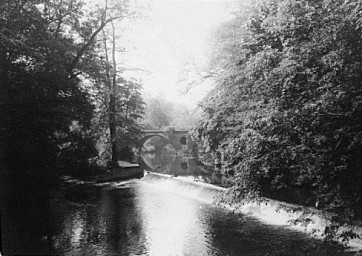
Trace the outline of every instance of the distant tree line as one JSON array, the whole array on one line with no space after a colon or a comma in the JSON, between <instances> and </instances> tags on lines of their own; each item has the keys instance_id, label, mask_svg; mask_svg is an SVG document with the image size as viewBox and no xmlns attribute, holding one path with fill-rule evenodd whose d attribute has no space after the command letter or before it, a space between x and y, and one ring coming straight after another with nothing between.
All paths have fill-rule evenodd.
<instances>
[{"instance_id":1,"label":"distant tree line","mask_svg":"<svg viewBox=\"0 0 362 256\"><path fill-rule=\"evenodd\" d=\"M145 98L146 105L145 106L145 112L144 117L142 122L145 129L160 129L162 130L167 128L180 129L190 129L195 123L198 114L197 111L193 110L185 104L181 103L175 103L171 102L164 98L165 97L161 95L157 97L149 97Z\"/></svg>"},{"instance_id":2,"label":"distant tree line","mask_svg":"<svg viewBox=\"0 0 362 256\"><path fill-rule=\"evenodd\" d=\"M143 104L140 94L141 84L134 80L124 78L116 64L116 30L118 21L128 19L132 16L128 2L124 0L107 0L95 10L87 10L82 0L66 0L62 1L52 0L2 0L0 7L0 148L1 177L14 182L29 181L29 184L48 185L50 180L60 174L78 174L91 171L89 167L102 162L116 162L119 157L132 158L131 147L135 145L141 129L138 121L143 112Z\"/></svg>"},{"instance_id":3,"label":"distant tree line","mask_svg":"<svg viewBox=\"0 0 362 256\"><path fill-rule=\"evenodd\" d=\"M205 150L219 160L224 173L229 179L234 200L264 196L313 207L337 214L341 223L362 218L362 34L362 6L360 0L256 0L243 5L232 20L224 24L218 31L214 55L210 62L209 72L214 76L216 84L202 104L203 116L193 132L199 138Z\"/></svg>"}]
</instances>

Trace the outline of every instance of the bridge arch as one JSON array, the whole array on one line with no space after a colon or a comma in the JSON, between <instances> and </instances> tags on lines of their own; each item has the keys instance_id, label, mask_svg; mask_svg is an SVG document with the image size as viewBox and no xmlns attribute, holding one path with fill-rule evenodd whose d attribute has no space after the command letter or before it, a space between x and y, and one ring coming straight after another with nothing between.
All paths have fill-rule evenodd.
<instances>
[{"instance_id":1,"label":"bridge arch","mask_svg":"<svg viewBox=\"0 0 362 256\"><path fill-rule=\"evenodd\" d=\"M171 142L166 136L159 134L148 134L150 135L146 135L141 138L139 142L140 142L140 146L142 149L142 147L146 141L153 137L159 137L165 140L169 143L171 144Z\"/></svg>"},{"instance_id":2,"label":"bridge arch","mask_svg":"<svg viewBox=\"0 0 362 256\"><path fill-rule=\"evenodd\" d=\"M155 136L161 137L162 138L166 140L168 144L172 145L174 149L178 151L180 150L189 152L196 156L195 145L195 144L192 139L188 132L188 130L178 130L170 129L166 131L162 130L144 130L143 135L139 140L140 144L140 149L141 149L145 142L149 139Z\"/></svg>"}]
</instances>

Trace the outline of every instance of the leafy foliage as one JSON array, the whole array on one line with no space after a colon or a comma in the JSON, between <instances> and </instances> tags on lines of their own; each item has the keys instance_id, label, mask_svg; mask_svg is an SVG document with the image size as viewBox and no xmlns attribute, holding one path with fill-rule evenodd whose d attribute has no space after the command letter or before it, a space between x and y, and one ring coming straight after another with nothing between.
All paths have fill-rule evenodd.
<instances>
[{"instance_id":1,"label":"leafy foliage","mask_svg":"<svg viewBox=\"0 0 362 256\"><path fill-rule=\"evenodd\" d=\"M326 0L322 1L292 0L259 0L243 8L232 21L227 24L218 32L217 43L218 50L211 62L211 67L218 75L215 88L208 96L202 105L204 116L195 129L195 134L203 143L208 152L219 158L224 172L228 176L236 198L253 197L261 195L310 206L339 214L341 222L362 217L362 164L360 156L362 152L362 106L362 33L361 20L362 6L356 1Z\"/></svg>"},{"instance_id":2,"label":"leafy foliage","mask_svg":"<svg viewBox=\"0 0 362 256\"><path fill-rule=\"evenodd\" d=\"M133 79L127 79L122 76L121 71L117 70L116 53L116 45L115 24L111 23L111 36L112 40L108 39L106 30L103 31L103 46L100 50L101 54L92 65L88 78L91 83L91 91L93 91L94 101L96 104L96 114L94 118L94 129L99 135L98 147L100 152L98 159L99 165L118 165L118 160L134 160L134 154L133 150L138 147L138 142L142 131L142 127L139 120L143 117L144 103L140 93L142 86L139 82ZM111 49L107 46L111 40Z\"/></svg>"},{"instance_id":3,"label":"leafy foliage","mask_svg":"<svg viewBox=\"0 0 362 256\"><path fill-rule=\"evenodd\" d=\"M2 113L3 120L1 128L4 164L7 170L12 171L21 176L28 175L40 177L50 175L54 169L59 169L64 155L66 151L73 150L78 151L76 162L86 162L95 155L94 147L91 142L91 136L86 132L90 125L93 107L90 101L88 93L83 89L81 81L75 77L70 78L71 74L67 69L67 63L71 62L74 55L80 47L76 42L74 37L76 30L71 35L67 30L68 26L81 15L80 9L82 5L78 2L71 6L69 1L65 1L61 10L55 2L35 1L4 1L1 6L2 19L0 36L1 58L1 75ZM79 125L78 131L71 131L71 125L75 120Z\"/></svg>"},{"instance_id":4,"label":"leafy foliage","mask_svg":"<svg viewBox=\"0 0 362 256\"><path fill-rule=\"evenodd\" d=\"M160 98L154 98L150 99L147 103L146 108L144 119L144 125L146 129L162 129L170 125L172 120L171 114L172 114L173 107L172 103L168 102L165 100L159 97Z\"/></svg>"},{"instance_id":5,"label":"leafy foliage","mask_svg":"<svg viewBox=\"0 0 362 256\"><path fill-rule=\"evenodd\" d=\"M143 122L146 129L164 129L168 127L171 127L177 130L183 130L190 129L194 125L196 120L199 113L195 110L191 110L188 106L183 103L177 103L171 102L165 99L164 95L162 94L154 98L146 98L145 113Z\"/></svg>"},{"instance_id":6,"label":"leafy foliage","mask_svg":"<svg viewBox=\"0 0 362 256\"><path fill-rule=\"evenodd\" d=\"M1 167L4 171L5 176L15 182L20 179L29 182L30 186L37 184L49 184L49 178L58 174L79 174L87 171L98 153L95 147L96 140L101 138L95 133L97 125L97 113L100 107L98 100L108 94L108 90L96 90L92 83L98 81L89 79L95 74L104 78L111 64L103 61L100 50L102 46L97 39L101 34L102 29L117 19L128 15L128 1L115 0L108 2L96 12L88 11L81 0L48 1L42 0L18 1L3 0L0 9L0 88L1 106L0 111ZM119 127L124 128L122 143L132 146L135 142L135 134L139 133L140 127L133 121L140 117L142 110L142 103L139 92L139 85L133 81L121 81L124 85L119 93Z\"/></svg>"}]
</instances>

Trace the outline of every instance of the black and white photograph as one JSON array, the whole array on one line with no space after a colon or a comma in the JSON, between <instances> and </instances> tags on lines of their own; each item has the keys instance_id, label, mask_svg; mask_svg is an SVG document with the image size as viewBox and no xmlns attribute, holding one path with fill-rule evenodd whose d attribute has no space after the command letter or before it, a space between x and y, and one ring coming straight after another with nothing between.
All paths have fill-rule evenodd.
<instances>
[{"instance_id":1,"label":"black and white photograph","mask_svg":"<svg viewBox=\"0 0 362 256\"><path fill-rule=\"evenodd\" d=\"M82 256L362 256L362 0L0 0L0 256L34 255Z\"/></svg>"}]
</instances>

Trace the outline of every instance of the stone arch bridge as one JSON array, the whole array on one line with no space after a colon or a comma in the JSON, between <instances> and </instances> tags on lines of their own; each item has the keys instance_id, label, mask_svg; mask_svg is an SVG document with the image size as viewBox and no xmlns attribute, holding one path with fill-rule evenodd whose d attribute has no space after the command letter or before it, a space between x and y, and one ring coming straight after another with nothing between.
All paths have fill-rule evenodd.
<instances>
[{"instance_id":1,"label":"stone arch bridge","mask_svg":"<svg viewBox=\"0 0 362 256\"><path fill-rule=\"evenodd\" d=\"M196 145L193 141L191 137L188 133L188 130L166 130L168 131L160 130L144 130L143 135L140 140L141 147L148 139L152 137L157 136L161 137L168 141L168 143L172 145L175 149L176 150L181 150L190 152L194 153L194 152Z\"/></svg>"}]
</instances>

